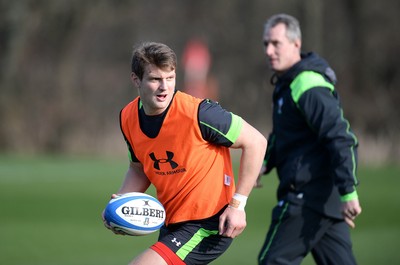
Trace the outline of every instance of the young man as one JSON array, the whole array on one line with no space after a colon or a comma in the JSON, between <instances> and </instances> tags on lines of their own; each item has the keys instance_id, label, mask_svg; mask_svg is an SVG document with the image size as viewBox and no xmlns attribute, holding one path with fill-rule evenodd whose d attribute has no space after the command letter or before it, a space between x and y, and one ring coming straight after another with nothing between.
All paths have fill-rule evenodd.
<instances>
[{"instance_id":1,"label":"young man","mask_svg":"<svg viewBox=\"0 0 400 265\"><path fill-rule=\"evenodd\" d=\"M118 193L137 192L145 192L151 183L155 186L158 198L166 209L166 225L161 229L158 241L134 260L130 264L207 264L219 257L229 246L234 238L242 232L246 225L244 206L257 178L265 153L267 142L263 135L238 116L223 109L218 103L205 99L199 99L175 90L177 59L175 53L166 45L159 43L143 43L134 50L132 60L132 70L131 79L133 84L138 90L139 96L122 109L120 116L120 121L122 132L128 146L130 157L130 164L123 183ZM237 187L235 185L229 148L237 148L242 149Z\"/></svg>"},{"instance_id":2,"label":"young man","mask_svg":"<svg viewBox=\"0 0 400 265\"><path fill-rule=\"evenodd\" d=\"M259 254L259 264L299 264L306 255L311 252L317 264L356 264L352 249L349 227L354 227L354 219L362 212L355 187L358 183L356 176L356 161L357 139L351 131L348 122L344 118L337 93L334 88L336 80L334 72L324 60L314 53L301 54L301 33L298 21L294 17L284 14L272 16L266 23L263 38L267 60L274 74L271 80L275 88L273 95L273 130L269 137L269 142L262 174L266 174L276 167L280 182L277 193L278 205L273 209L271 224L264 244Z\"/></svg>"}]
</instances>

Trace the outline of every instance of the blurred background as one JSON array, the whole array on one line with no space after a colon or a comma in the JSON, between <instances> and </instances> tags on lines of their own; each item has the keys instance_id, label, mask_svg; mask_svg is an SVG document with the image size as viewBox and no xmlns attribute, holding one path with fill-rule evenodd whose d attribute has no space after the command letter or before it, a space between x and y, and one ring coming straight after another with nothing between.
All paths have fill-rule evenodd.
<instances>
[{"instance_id":1,"label":"blurred background","mask_svg":"<svg viewBox=\"0 0 400 265\"><path fill-rule=\"evenodd\" d=\"M130 83L130 59L132 47L142 41L164 42L176 51L179 60L177 89L182 90L205 86L209 91L205 95L220 102L223 107L242 116L266 135L270 130L271 95L273 88L269 81L271 74L267 67L262 44L263 24L270 15L280 12L288 13L297 17L302 25L304 51L315 51L327 59L338 76L337 90L342 99L345 113L360 141L360 162L380 164L400 161L400 149L398 145L400 136L400 76L398 60L400 56L400 36L398 32L400 4L398 0L371 1L367 0L306 0L269 1L211 0L196 1L174 0L97 1L91 0L26 0L14 1L0 0L0 121L0 149L1 153L53 154L126 155L125 146L119 130L118 116L120 109L138 94ZM190 63L187 53L192 53L194 63ZM195 76L190 74L191 69L202 74ZM189 80L193 84L191 88L185 84Z\"/></svg>"},{"instance_id":2,"label":"blurred background","mask_svg":"<svg viewBox=\"0 0 400 265\"><path fill-rule=\"evenodd\" d=\"M400 169L400 67L398 61L400 57L400 1L396 0L287 0L283 1L263 0L169 0L20 0L16 1L0 0L0 264L17 265L57 265L125 264L155 241L158 234L139 238L119 237L104 228L100 215L112 193L118 190L128 165L127 150L119 128L119 110L138 95L130 82L130 60L133 46L143 41L164 42L176 51L179 59L177 89L202 97L207 97L219 101L223 107L243 117L267 136L271 128L271 99L273 88L269 81L272 73L268 70L262 42L263 24L270 15L283 12L296 16L301 23L303 35L303 51L314 51L326 58L336 72L339 81L336 87L342 100L345 115L359 139L359 177L361 184L358 189L363 210L352 233L355 253L361 265L400 264L399 246L400 242L400 196L398 192ZM264 187L253 191L246 208L248 226L244 232L215 264L254 265L270 220L270 212L276 201L275 195L277 183L276 172L262 179ZM315 264L308 256L302 265ZM238 167L237 156L233 156L235 171ZM154 189L148 189L154 195Z\"/></svg>"}]
</instances>

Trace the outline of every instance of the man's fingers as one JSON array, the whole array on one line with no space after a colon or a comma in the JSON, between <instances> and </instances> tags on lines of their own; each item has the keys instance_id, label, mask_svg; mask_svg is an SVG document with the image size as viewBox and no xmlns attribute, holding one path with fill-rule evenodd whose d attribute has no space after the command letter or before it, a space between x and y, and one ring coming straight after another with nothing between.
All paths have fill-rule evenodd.
<instances>
[{"instance_id":1,"label":"man's fingers","mask_svg":"<svg viewBox=\"0 0 400 265\"><path fill-rule=\"evenodd\" d=\"M226 237L234 238L238 236L244 231L244 227L237 227L233 225L227 225L224 227L224 231L219 234Z\"/></svg>"},{"instance_id":2,"label":"man's fingers","mask_svg":"<svg viewBox=\"0 0 400 265\"><path fill-rule=\"evenodd\" d=\"M118 228L112 227L111 230L112 230L114 234L119 235L123 235L123 236L127 235L126 232L125 232L122 230Z\"/></svg>"},{"instance_id":3,"label":"man's fingers","mask_svg":"<svg viewBox=\"0 0 400 265\"><path fill-rule=\"evenodd\" d=\"M232 237L234 233L235 229L235 227L231 226L228 225L226 228L225 233L223 235L227 237Z\"/></svg>"},{"instance_id":4,"label":"man's fingers","mask_svg":"<svg viewBox=\"0 0 400 265\"><path fill-rule=\"evenodd\" d=\"M345 219L344 217L346 223L352 228L355 228L355 224L353 220L355 219L353 217L353 219L346 216L345 215Z\"/></svg>"},{"instance_id":5,"label":"man's fingers","mask_svg":"<svg viewBox=\"0 0 400 265\"><path fill-rule=\"evenodd\" d=\"M243 232L244 228L239 229L235 228L231 236L233 238L237 237L238 236Z\"/></svg>"},{"instance_id":6,"label":"man's fingers","mask_svg":"<svg viewBox=\"0 0 400 265\"><path fill-rule=\"evenodd\" d=\"M353 210L348 210L344 212L344 218L346 222L351 228L355 228L355 224L354 221L357 215L358 215L357 211Z\"/></svg>"},{"instance_id":7,"label":"man's fingers","mask_svg":"<svg viewBox=\"0 0 400 265\"><path fill-rule=\"evenodd\" d=\"M235 233L235 226L232 225L227 222L226 219L222 218L220 219L219 230L219 234L226 237L234 237L239 233Z\"/></svg>"},{"instance_id":8,"label":"man's fingers","mask_svg":"<svg viewBox=\"0 0 400 265\"><path fill-rule=\"evenodd\" d=\"M360 214L360 211L358 211L355 209L351 210L350 208L348 211L347 209L344 213L345 216L353 220Z\"/></svg>"}]
</instances>

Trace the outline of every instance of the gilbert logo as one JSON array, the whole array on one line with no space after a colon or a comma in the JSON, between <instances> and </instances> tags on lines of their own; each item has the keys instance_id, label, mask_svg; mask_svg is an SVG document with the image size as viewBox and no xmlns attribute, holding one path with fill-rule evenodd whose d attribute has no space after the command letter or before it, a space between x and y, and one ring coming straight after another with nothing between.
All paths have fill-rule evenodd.
<instances>
[{"instance_id":1,"label":"gilbert logo","mask_svg":"<svg viewBox=\"0 0 400 265\"><path fill-rule=\"evenodd\" d=\"M156 158L155 154L153 152L149 154L150 158L154 161L154 163L153 167L158 170L160 170L160 163L169 163L172 169L174 169L179 166L178 165L175 161L172 160L174 156L174 153L169 151L166 151L166 158Z\"/></svg>"}]
</instances>

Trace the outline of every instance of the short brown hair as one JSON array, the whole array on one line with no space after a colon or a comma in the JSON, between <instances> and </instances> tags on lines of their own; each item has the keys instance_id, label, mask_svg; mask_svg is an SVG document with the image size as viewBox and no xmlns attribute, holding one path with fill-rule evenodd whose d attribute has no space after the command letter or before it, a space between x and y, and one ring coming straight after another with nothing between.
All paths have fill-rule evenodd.
<instances>
[{"instance_id":1,"label":"short brown hair","mask_svg":"<svg viewBox=\"0 0 400 265\"><path fill-rule=\"evenodd\" d=\"M144 42L135 47L132 54L131 67L132 72L141 80L143 76L145 68L149 63L163 69L173 70L177 68L177 58L175 52L171 48L166 45L161 43L151 42Z\"/></svg>"}]
</instances>

